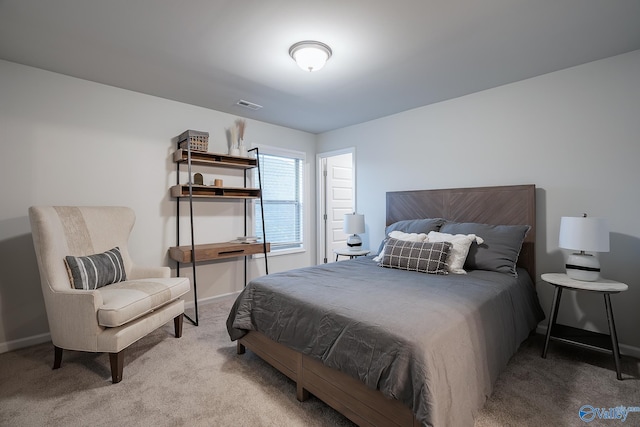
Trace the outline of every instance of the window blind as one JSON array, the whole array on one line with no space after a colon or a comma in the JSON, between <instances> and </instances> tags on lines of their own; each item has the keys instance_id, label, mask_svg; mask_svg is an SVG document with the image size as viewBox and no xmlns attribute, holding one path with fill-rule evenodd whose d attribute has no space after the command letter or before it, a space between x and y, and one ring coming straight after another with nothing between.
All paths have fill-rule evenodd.
<instances>
[{"instance_id":1,"label":"window blind","mask_svg":"<svg viewBox=\"0 0 640 427\"><path fill-rule=\"evenodd\" d=\"M259 158L262 177L262 201L264 208L266 239L271 245L271 251L298 248L303 246L303 175L303 159L298 157L264 153L260 153ZM257 236L262 236L262 215L259 198L255 204L255 227Z\"/></svg>"}]
</instances>

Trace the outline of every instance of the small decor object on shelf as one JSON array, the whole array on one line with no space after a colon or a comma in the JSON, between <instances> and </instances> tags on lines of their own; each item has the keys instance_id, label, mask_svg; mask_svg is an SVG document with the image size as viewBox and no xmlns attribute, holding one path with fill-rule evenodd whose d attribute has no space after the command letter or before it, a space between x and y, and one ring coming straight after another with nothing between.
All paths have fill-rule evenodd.
<instances>
[{"instance_id":1,"label":"small decor object on shelf","mask_svg":"<svg viewBox=\"0 0 640 427\"><path fill-rule=\"evenodd\" d=\"M235 242L242 243L254 243L258 242L259 238L256 236L239 236L235 241Z\"/></svg>"},{"instance_id":2,"label":"small decor object on shelf","mask_svg":"<svg viewBox=\"0 0 640 427\"><path fill-rule=\"evenodd\" d=\"M243 157L247 157L247 152L246 148L244 144L244 134L246 125L246 121L242 119L237 119L235 123L238 128L238 145L239 155Z\"/></svg>"},{"instance_id":3,"label":"small decor object on shelf","mask_svg":"<svg viewBox=\"0 0 640 427\"><path fill-rule=\"evenodd\" d=\"M188 130L180 134L178 138L178 148L188 149L189 148L194 151L208 152L208 142L209 134L208 132L204 132L192 130Z\"/></svg>"},{"instance_id":4,"label":"small decor object on shelf","mask_svg":"<svg viewBox=\"0 0 640 427\"><path fill-rule=\"evenodd\" d=\"M194 185L203 185L204 181L203 179L203 175L200 173L195 173L194 176L193 181Z\"/></svg>"},{"instance_id":5,"label":"small decor object on shelf","mask_svg":"<svg viewBox=\"0 0 640 427\"><path fill-rule=\"evenodd\" d=\"M226 129L229 147L229 155L234 156L238 156L247 157L247 151L245 146L243 142L246 123L244 119L237 119L232 127Z\"/></svg>"},{"instance_id":6,"label":"small decor object on shelf","mask_svg":"<svg viewBox=\"0 0 640 427\"><path fill-rule=\"evenodd\" d=\"M214 179L213 184L213 186L218 187L222 187L223 185L223 180L221 179Z\"/></svg>"}]
</instances>

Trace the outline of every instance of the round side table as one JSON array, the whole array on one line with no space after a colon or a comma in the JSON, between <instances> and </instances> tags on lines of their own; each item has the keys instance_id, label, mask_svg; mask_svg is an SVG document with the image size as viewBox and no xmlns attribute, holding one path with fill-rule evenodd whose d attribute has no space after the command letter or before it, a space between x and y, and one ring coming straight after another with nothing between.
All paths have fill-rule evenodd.
<instances>
[{"instance_id":1,"label":"round side table","mask_svg":"<svg viewBox=\"0 0 640 427\"><path fill-rule=\"evenodd\" d=\"M347 248L342 248L338 249L334 249L333 251L336 255L336 261L338 261L338 257L341 256L347 256L351 259L356 258L354 257L369 255L370 251L371 250L358 248L359 249Z\"/></svg>"},{"instance_id":2,"label":"round side table","mask_svg":"<svg viewBox=\"0 0 640 427\"><path fill-rule=\"evenodd\" d=\"M621 373L619 348L613 313L609 294L622 292L628 290L628 285L611 280L603 279L591 282L574 280L563 273L547 273L541 275L542 280L554 286L555 290L550 313L550 320L541 357L546 358L550 339L561 341L587 348L612 352L614 359L618 381L622 380ZM585 330L555 323L556 322L563 289L601 293L604 297L609 329L609 335Z\"/></svg>"}]
</instances>

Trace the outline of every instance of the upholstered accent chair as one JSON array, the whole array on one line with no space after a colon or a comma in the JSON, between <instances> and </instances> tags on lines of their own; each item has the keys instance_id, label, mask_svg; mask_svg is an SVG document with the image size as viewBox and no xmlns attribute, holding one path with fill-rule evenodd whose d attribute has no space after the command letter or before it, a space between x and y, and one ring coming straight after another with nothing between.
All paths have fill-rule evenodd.
<instances>
[{"instance_id":1,"label":"upholstered accent chair","mask_svg":"<svg viewBox=\"0 0 640 427\"><path fill-rule=\"evenodd\" d=\"M32 233L51 336L55 351L53 370L61 366L63 349L80 351L109 353L113 384L122 381L125 348L173 319L176 338L181 337L185 302L180 298L190 290L189 278L171 278L169 267L141 267L133 264L128 251L128 240L135 221L135 213L128 207L115 207L33 206L29 210Z\"/></svg>"}]
</instances>

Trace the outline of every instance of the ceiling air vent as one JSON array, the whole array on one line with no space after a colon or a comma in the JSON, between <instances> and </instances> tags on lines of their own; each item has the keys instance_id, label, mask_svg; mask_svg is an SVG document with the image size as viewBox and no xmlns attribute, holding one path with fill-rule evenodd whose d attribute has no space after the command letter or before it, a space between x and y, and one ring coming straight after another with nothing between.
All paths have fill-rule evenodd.
<instances>
[{"instance_id":1,"label":"ceiling air vent","mask_svg":"<svg viewBox=\"0 0 640 427\"><path fill-rule=\"evenodd\" d=\"M237 105L254 111L263 108L262 106L245 100L241 100L237 102Z\"/></svg>"}]
</instances>

